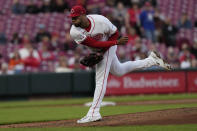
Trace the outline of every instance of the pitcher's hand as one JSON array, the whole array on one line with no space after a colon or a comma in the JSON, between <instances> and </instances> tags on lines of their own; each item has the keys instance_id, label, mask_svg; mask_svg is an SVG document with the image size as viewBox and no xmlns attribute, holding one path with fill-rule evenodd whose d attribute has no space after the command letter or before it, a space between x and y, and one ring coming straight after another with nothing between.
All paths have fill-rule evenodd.
<instances>
[{"instance_id":1,"label":"pitcher's hand","mask_svg":"<svg viewBox=\"0 0 197 131\"><path fill-rule=\"evenodd\" d=\"M121 37L121 38L117 40L117 45L125 45L128 41L128 37L126 35L125 37Z\"/></svg>"}]
</instances>

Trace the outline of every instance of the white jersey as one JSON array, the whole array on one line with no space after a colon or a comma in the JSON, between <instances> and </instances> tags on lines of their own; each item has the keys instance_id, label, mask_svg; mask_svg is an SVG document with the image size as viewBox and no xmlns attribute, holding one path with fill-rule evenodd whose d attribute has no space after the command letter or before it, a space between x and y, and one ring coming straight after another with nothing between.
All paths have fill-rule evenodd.
<instances>
[{"instance_id":1,"label":"white jersey","mask_svg":"<svg viewBox=\"0 0 197 131\"><path fill-rule=\"evenodd\" d=\"M117 28L105 17L101 15L87 15L87 17L91 23L91 29L87 32L85 29L72 25L70 32L71 38L74 39L75 42L79 44L85 40L87 36L89 36L93 38L98 41L104 41L108 40L109 37L116 32Z\"/></svg>"}]
</instances>

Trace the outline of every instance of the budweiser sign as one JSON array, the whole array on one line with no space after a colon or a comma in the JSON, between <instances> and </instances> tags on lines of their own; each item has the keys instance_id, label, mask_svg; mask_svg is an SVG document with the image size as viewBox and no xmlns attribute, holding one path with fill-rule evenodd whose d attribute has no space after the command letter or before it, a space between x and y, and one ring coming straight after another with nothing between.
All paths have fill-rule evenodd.
<instances>
[{"instance_id":1,"label":"budweiser sign","mask_svg":"<svg viewBox=\"0 0 197 131\"><path fill-rule=\"evenodd\" d=\"M149 79L142 77L138 79L135 79L137 80L130 78L132 77L124 77L123 80L123 84L124 88L147 88L151 87L156 88L160 88L171 87L171 88L179 86L179 79L177 78L164 78L161 76L160 76L157 78Z\"/></svg>"},{"instance_id":2,"label":"budweiser sign","mask_svg":"<svg viewBox=\"0 0 197 131\"><path fill-rule=\"evenodd\" d=\"M148 72L144 73L133 73L120 77L109 75L106 95L126 94L130 94L147 93L167 93L180 92L184 92L185 90L186 81L185 80L185 73L183 72Z\"/></svg>"}]
</instances>

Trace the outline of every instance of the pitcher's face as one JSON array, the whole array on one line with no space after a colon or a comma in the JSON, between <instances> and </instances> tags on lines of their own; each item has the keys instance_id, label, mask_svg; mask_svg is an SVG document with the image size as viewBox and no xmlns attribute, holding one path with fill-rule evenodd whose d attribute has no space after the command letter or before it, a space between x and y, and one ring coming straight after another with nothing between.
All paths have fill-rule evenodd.
<instances>
[{"instance_id":1,"label":"pitcher's face","mask_svg":"<svg viewBox=\"0 0 197 131\"><path fill-rule=\"evenodd\" d=\"M75 16L77 17L72 17L72 24L76 26L77 27L79 27L81 24L82 23L81 16Z\"/></svg>"}]
</instances>

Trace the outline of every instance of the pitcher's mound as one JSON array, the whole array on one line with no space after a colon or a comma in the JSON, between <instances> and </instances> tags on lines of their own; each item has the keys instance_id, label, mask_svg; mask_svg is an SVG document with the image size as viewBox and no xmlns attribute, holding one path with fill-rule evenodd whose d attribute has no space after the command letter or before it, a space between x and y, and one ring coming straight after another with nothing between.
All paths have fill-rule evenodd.
<instances>
[{"instance_id":1,"label":"pitcher's mound","mask_svg":"<svg viewBox=\"0 0 197 131\"><path fill-rule=\"evenodd\" d=\"M186 108L170 109L166 110L154 111L138 113L126 114L109 116L103 117L102 121L88 123L84 124L77 124L76 121L78 120L64 120L56 121L44 122L30 123L18 124L6 125L0 126L0 128L19 127L67 127L86 126L115 126L134 125L160 125L179 124L197 124L197 107L193 107L195 108Z\"/></svg>"}]
</instances>

